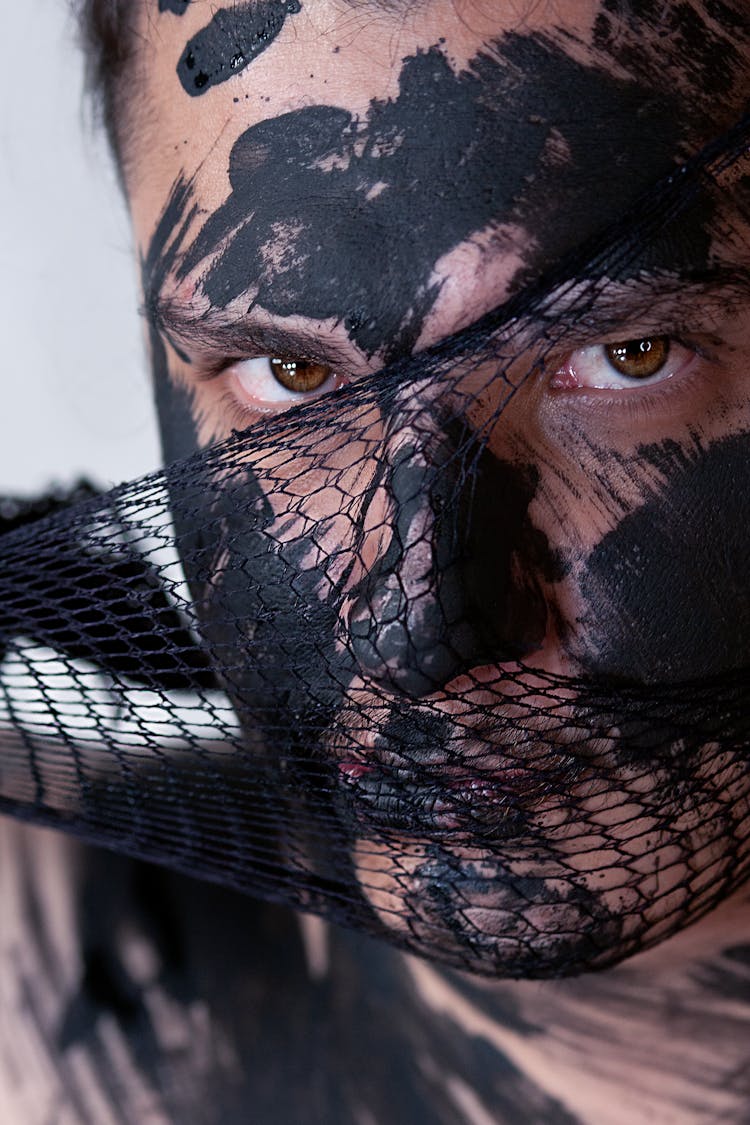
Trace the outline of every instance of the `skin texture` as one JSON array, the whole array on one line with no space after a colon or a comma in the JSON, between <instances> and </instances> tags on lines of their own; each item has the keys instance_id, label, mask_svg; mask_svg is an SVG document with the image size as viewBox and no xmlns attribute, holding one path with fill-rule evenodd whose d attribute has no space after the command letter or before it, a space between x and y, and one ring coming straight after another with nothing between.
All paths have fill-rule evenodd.
<instances>
[{"instance_id":1,"label":"skin texture","mask_svg":"<svg viewBox=\"0 0 750 1125\"><path fill-rule=\"evenodd\" d=\"M349 842L348 863L374 925L438 959L498 976L546 975L606 966L667 935L722 897L745 857L746 768L735 744L717 772L705 725L726 700L718 688L639 711L622 691L655 673L663 686L745 665L747 626L741 569L747 548L747 311L738 273L746 267L746 177L698 194L677 216L642 209L595 254L580 249L635 206L643 191L736 121L748 97L748 26L739 5L677 2L515 6L430 4L396 15L310 2L288 17L241 72L188 97L178 61L221 13L197 1L143 12L143 46L128 83L136 129L124 169L141 263L165 456L171 461L255 422L259 433L222 482L172 496L178 540L209 645L235 673L226 680L252 748L274 759L252 714L265 713L267 728L317 731L315 759L337 779L330 805ZM84 969L67 992L58 986L32 1033L101 1057L105 1009L138 1075L137 1089L167 1118L182 1119L186 1102L207 1121L259 1120L382 1121L739 1121L746 1110L746 901L742 896L659 948L598 975L556 984L474 979L351 935L304 929L306 960L292 915L168 878L148 894L136 867L84 860L73 900ZM551 384L583 346L652 334L690 337L697 359L662 388L584 393ZM261 417L235 378L239 362L270 353L330 362L364 390L293 416ZM565 286L550 281L552 316L536 308L529 330L478 355L477 336L457 339L429 370L411 360L554 272L568 254L574 283L607 280L606 297L564 321ZM539 702L545 676L582 677L559 724ZM135 970L121 926L137 915L136 936L158 955ZM122 1063L109 1060L97 1079L113 1104ZM31 985L45 954L41 937L18 978ZM595 734L573 754L568 733L586 718ZM200 1069L191 1021L200 1018L208 1044ZM717 298L706 274L717 266L732 276ZM97 889L111 880L129 892L104 903ZM37 909L19 888L19 929ZM468 695L474 707L468 729L459 722ZM313 431L318 464L305 479ZM75 1094L88 1107L93 1094L80 1079ZM205 1000L210 1030L190 1005ZM639 270L659 272L659 292ZM675 731L689 713L692 737ZM361 716L377 715L375 739ZM606 779L605 802L591 778Z\"/></svg>"}]
</instances>

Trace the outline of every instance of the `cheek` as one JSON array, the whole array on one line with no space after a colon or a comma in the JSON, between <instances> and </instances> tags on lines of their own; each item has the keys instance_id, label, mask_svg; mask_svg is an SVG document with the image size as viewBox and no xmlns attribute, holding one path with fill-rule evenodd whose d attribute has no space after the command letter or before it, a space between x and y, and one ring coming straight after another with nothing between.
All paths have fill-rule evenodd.
<instances>
[{"instance_id":1,"label":"cheek","mask_svg":"<svg viewBox=\"0 0 750 1125\"><path fill-rule=\"evenodd\" d=\"M639 447L630 454L625 475L623 459L602 453L598 475L574 476L561 486L561 474L544 475L538 517L566 564L566 577L548 590L559 626L562 651L575 668L588 674L614 676L649 683L696 679L736 669L744 664L750 644L750 595L746 572L750 538L747 505L750 483L750 435L744 433L711 440L694 434Z\"/></svg>"},{"instance_id":2,"label":"cheek","mask_svg":"<svg viewBox=\"0 0 750 1125\"><path fill-rule=\"evenodd\" d=\"M623 517L588 556L581 574L581 592L585 607L581 623L590 653L587 662L594 670L616 675L669 681L704 677L736 669L745 662L750 644L750 591L746 580L750 531L747 515L747 499L750 486L750 436L741 434L704 444L697 438L690 444L665 443L640 449L641 458L656 469L662 482L636 510Z\"/></svg>"},{"instance_id":3,"label":"cheek","mask_svg":"<svg viewBox=\"0 0 750 1125\"><path fill-rule=\"evenodd\" d=\"M221 457L219 470L183 486L179 479L172 489L172 508L178 535L178 548L202 625L201 631L246 728L287 729L290 716L313 715L324 727L341 702L341 692L351 679L347 653L340 643L340 609L342 594L360 550L363 499L372 480L374 461L367 435L377 419L363 418L359 440L342 444L341 436L301 434L278 418L279 433L266 453L238 445Z\"/></svg>"},{"instance_id":4,"label":"cheek","mask_svg":"<svg viewBox=\"0 0 750 1125\"><path fill-rule=\"evenodd\" d=\"M202 635L238 713L239 720L256 745L271 745L281 731L294 742L295 734L290 725L299 722L309 737L316 722L325 726L341 704L342 687L351 677L336 643L338 618L330 593L333 586L312 540L305 538L284 546L274 542L271 528L244 508L258 490L249 480L241 495L231 497L232 510L221 516L221 537L185 560L185 569L198 594L197 610L202 622ZM215 520L218 511L215 506L209 515Z\"/></svg>"}]
</instances>

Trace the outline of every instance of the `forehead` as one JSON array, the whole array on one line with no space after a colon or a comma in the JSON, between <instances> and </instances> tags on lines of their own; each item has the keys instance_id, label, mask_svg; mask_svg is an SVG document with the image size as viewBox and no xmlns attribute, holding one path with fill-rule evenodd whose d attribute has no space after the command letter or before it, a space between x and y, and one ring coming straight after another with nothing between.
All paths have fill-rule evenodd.
<instances>
[{"instance_id":1,"label":"forehead","mask_svg":"<svg viewBox=\"0 0 750 1125\"><path fill-rule=\"evenodd\" d=\"M257 0L253 3L221 4L213 0L141 0L139 66L127 92L141 139L133 154L136 172L142 176L170 163L170 143L179 161L202 154L208 141L217 153L229 149L239 130L252 123L308 104L343 104L356 113L365 113L372 100L397 97L403 58L437 44L456 71L464 69L478 53L512 35L554 43L573 58L660 90L676 83L682 97L693 103L712 100L714 113L731 87L738 39L748 23L731 4L713 3L707 12L699 0L659 3L618 0L561 0L532 3L521 0L427 0L411 5L398 0ZM507 61L508 86L540 66L539 57L528 51ZM571 110L595 112L598 107L575 102L587 92L569 84L566 92ZM150 145L153 130L158 128L159 146Z\"/></svg>"},{"instance_id":2,"label":"forehead","mask_svg":"<svg viewBox=\"0 0 750 1125\"><path fill-rule=\"evenodd\" d=\"M218 204L226 194L226 180L217 171L228 167L231 150L239 135L251 125L315 104L345 106L351 113L365 115L374 99L394 99L398 94L402 59L438 42L457 70L468 63L480 47L515 26L513 7L474 2L457 7L449 0L429 0L417 5L397 4L391 11L366 2L360 6L341 0L306 0L289 4L263 5L259 25L249 18L232 26L225 16L235 5L196 0L184 4L178 0L142 0L138 55L131 82L121 101L128 111L127 180L131 195L145 189L164 199L179 168L194 168L205 161L202 189L207 205ZM253 41L252 62L232 71L232 39ZM203 69L212 75L200 92L186 90L192 76L185 63L198 56L196 80ZM597 4L583 0L576 23L590 26ZM222 63L231 80L215 81L213 76ZM264 34L269 8L273 17L269 34ZM210 35L223 22L227 36Z\"/></svg>"},{"instance_id":3,"label":"forehead","mask_svg":"<svg viewBox=\"0 0 750 1125\"><path fill-rule=\"evenodd\" d=\"M129 180L132 186L145 179L168 188L176 165L184 166L212 155L212 164L223 165L239 132L253 123L310 104L338 104L363 115L373 100L397 97L403 58L437 44L456 72L466 67L477 54L513 35L556 44L573 59L610 69L624 78L663 89L675 81L692 103L717 94L720 77L730 78L736 18L727 4L724 27L689 3L677 3L671 20L655 15L673 5L590 0L533 3L480 0L425 0L420 4L394 3L390 10L375 0L260 0L256 4L222 5L210 0L141 0L137 73L131 74L124 94L134 121ZM605 108L581 103L587 91L572 84L560 66L560 98L573 112L601 112ZM542 65L538 54L517 52L505 64L509 86ZM209 77L198 96L185 93L193 81L201 82L202 71ZM236 43L244 47L245 65L237 66ZM233 76L230 81L215 81L217 70ZM191 48L195 61L192 75L187 67Z\"/></svg>"},{"instance_id":4,"label":"forehead","mask_svg":"<svg viewBox=\"0 0 750 1125\"><path fill-rule=\"evenodd\" d=\"M126 175L138 234L144 250L178 176L190 177L193 202L204 219L223 208L224 231L240 232L253 207L256 264L273 277L277 295L293 254L297 264L324 240L313 280L320 289L321 272L341 279L343 257L355 268L363 244L387 246L378 294L367 277L356 282L364 317L389 311L383 289L399 287L407 242L422 259L400 306L432 305L419 291L441 286L443 304L451 304L446 278L473 279L482 268L495 291L517 272L553 260L623 211L643 190L737 117L747 93L747 22L728 4L629 2L625 0L578 0L568 3L491 3L487 0L426 0L417 6L374 0L270 0L234 5L191 0L143 0L141 49L130 85L131 140ZM275 304L277 314L301 313L322 319L347 316L341 283L336 301ZM221 228L207 224L201 245L204 263L213 251L210 235ZM393 299L393 319L403 326L404 312ZM356 340L371 355L379 341ZM310 289L297 268L297 289Z\"/></svg>"}]
</instances>

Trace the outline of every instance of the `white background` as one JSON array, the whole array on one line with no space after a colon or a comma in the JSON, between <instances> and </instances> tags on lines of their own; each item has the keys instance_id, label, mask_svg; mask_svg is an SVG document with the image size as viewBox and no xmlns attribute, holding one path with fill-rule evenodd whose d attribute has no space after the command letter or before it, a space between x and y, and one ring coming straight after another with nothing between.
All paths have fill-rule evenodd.
<instances>
[{"instance_id":1,"label":"white background","mask_svg":"<svg viewBox=\"0 0 750 1125\"><path fill-rule=\"evenodd\" d=\"M104 485L140 475L159 465L159 456L140 318L137 312L136 264L127 219L106 146L88 120L82 89L82 62L66 0L0 0L0 31L3 47L3 91L0 106L0 396L0 493L30 493L55 482L66 484L82 474Z\"/></svg>"}]
</instances>

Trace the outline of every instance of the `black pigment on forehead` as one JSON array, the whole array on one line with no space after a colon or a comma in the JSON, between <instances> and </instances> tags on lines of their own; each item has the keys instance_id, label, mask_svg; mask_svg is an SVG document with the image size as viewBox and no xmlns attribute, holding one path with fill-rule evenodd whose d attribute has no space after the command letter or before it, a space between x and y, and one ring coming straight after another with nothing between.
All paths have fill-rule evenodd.
<instances>
[{"instance_id":1,"label":"black pigment on forehead","mask_svg":"<svg viewBox=\"0 0 750 1125\"><path fill-rule=\"evenodd\" d=\"M298 13L301 9L300 0L255 0L255 2L220 9L213 17L211 22L189 41L178 63L177 72L184 90L192 96L199 96L215 86L226 81L242 71L273 42L283 28L287 16Z\"/></svg>"},{"instance_id":2,"label":"black pigment on forehead","mask_svg":"<svg viewBox=\"0 0 750 1125\"><path fill-rule=\"evenodd\" d=\"M159 0L159 13L170 12L180 16L185 13L191 0Z\"/></svg>"},{"instance_id":3,"label":"black pigment on forehead","mask_svg":"<svg viewBox=\"0 0 750 1125\"><path fill-rule=\"evenodd\" d=\"M696 437L692 445L684 446L672 440L639 448L636 457L655 469L663 485L648 492L641 504L600 541L587 560L580 587L585 607L580 623L589 655L583 661L592 671L650 683L702 678L745 666L750 648L750 595L747 581L748 547L747 499L750 488L750 434L739 434L706 444Z\"/></svg>"},{"instance_id":4,"label":"black pigment on forehead","mask_svg":"<svg viewBox=\"0 0 750 1125\"><path fill-rule=\"evenodd\" d=\"M468 69L456 74L441 50L435 47L404 59L396 98L373 101L362 119L337 106L312 106L258 123L239 137L230 156L230 197L205 223L178 269L181 277L206 262L203 289L214 307L223 308L242 296L274 315L343 320L351 338L365 353L402 354L414 345L440 290L433 271L440 259L472 236L511 225L524 231L526 266L519 283L617 218L654 180L673 169L687 130L685 106L677 99L579 62L544 37L510 35L476 56Z\"/></svg>"}]
</instances>

